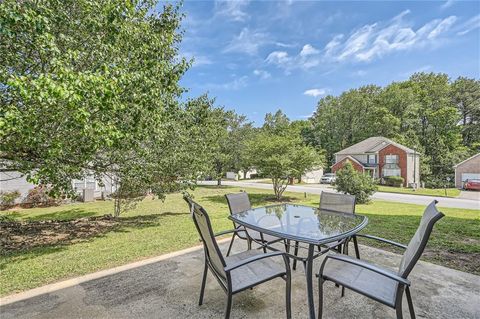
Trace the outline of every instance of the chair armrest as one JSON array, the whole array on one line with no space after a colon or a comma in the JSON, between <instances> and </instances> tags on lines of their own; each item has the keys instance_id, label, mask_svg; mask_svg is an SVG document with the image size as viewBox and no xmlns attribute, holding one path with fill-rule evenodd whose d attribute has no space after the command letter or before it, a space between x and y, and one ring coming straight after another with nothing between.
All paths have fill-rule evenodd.
<instances>
[{"instance_id":1,"label":"chair armrest","mask_svg":"<svg viewBox=\"0 0 480 319\"><path fill-rule=\"evenodd\" d=\"M355 234L355 236L359 237L363 237L367 238L372 239L386 243L396 246L400 248L406 249L407 247L407 246L396 242L379 237L370 235L362 234Z\"/></svg>"},{"instance_id":2,"label":"chair armrest","mask_svg":"<svg viewBox=\"0 0 480 319\"><path fill-rule=\"evenodd\" d=\"M374 272L387 277L405 285L410 286L410 282L409 280L398 275L392 272L387 270L371 264L359 259L348 257L350 256L338 255L327 255L323 263L321 269L322 273L324 265L329 258L337 260L356 265Z\"/></svg>"},{"instance_id":3,"label":"chair armrest","mask_svg":"<svg viewBox=\"0 0 480 319\"><path fill-rule=\"evenodd\" d=\"M278 256L285 256L287 255L283 252L277 251L278 252L273 252L262 254L257 255L240 261L232 265L226 266L224 269L227 273L232 271L233 270L250 263L256 261L267 258Z\"/></svg>"},{"instance_id":4,"label":"chair armrest","mask_svg":"<svg viewBox=\"0 0 480 319\"><path fill-rule=\"evenodd\" d=\"M214 234L214 237L216 237L224 235L231 233L238 233L236 232L241 231L241 230L237 228L235 229L227 230L219 232Z\"/></svg>"}]
</instances>

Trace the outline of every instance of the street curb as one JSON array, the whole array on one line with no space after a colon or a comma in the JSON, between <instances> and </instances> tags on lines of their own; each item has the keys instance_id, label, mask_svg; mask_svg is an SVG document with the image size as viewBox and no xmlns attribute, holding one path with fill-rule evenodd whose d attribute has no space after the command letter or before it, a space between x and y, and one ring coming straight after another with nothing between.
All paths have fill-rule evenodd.
<instances>
[{"instance_id":1,"label":"street curb","mask_svg":"<svg viewBox=\"0 0 480 319\"><path fill-rule=\"evenodd\" d=\"M175 257L193 252L202 249L202 244L189 248L146 259L120 266L69 279L59 282L43 286L22 292L0 298L0 306L4 306L13 303L24 300L44 294L53 292L62 289L67 288L89 281L97 279L150 264L162 261ZM225 238L217 241L219 244L230 240L230 238Z\"/></svg>"}]
</instances>

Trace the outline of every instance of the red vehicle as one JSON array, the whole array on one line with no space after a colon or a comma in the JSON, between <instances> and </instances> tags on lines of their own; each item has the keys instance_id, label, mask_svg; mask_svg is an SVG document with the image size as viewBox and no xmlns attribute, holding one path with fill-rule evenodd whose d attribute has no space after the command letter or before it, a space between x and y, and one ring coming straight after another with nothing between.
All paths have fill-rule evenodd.
<instances>
[{"instance_id":1,"label":"red vehicle","mask_svg":"<svg viewBox=\"0 0 480 319\"><path fill-rule=\"evenodd\" d=\"M464 189L467 190L480 190L480 179L469 179L465 181L464 185Z\"/></svg>"}]
</instances>

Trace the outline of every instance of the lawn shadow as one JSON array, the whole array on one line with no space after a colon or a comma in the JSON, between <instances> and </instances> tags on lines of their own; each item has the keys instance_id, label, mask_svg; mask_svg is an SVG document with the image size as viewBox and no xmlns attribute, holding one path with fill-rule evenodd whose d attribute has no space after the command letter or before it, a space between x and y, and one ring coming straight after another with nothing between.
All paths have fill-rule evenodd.
<instances>
[{"instance_id":1,"label":"lawn shadow","mask_svg":"<svg viewBox=\"0 0 480 319\"><path fill-rule=\"evenodd\" d=\"M274 196L270 194L258 193L248 193L248 196L253 207L270 205L275 204L290 202L297 199L290 197L286 196L282 197L282 200L278 201ZM227 205L226 199L224 195L214 195L202 197L202 199L215 203Z\"/></svg>"},{"instance_id":2,"label":"lawn shadow","mask_svg":"<svg viewBox=\"0 0 480 319\"><path fill-rule=\"evenodd\" d=\"M4 256L19 255L23 254L28 255L35 251L41 254L57 251L46 248L54 248L63 247L77 243L91 241L97 238L103 237L110 232L130 232L136 229L140 229L159 226L163 219L181 215L189 215L188 211L184 213L164 212L156 214L133 216L114 218L108 215L91 217L82 217L74 219L64 220L46 220L38 221L34 220L20 221L10 221L0 222L0 235L2 239L0 243L0 255Z\"/></svg>"}]
</instances>

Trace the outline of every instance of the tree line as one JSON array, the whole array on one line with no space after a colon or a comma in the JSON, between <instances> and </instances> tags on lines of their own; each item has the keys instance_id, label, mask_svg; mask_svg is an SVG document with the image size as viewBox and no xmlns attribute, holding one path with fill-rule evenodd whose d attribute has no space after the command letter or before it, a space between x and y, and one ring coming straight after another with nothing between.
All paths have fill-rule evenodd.
<instances>
[{"instance_id":1,"label":"tree line","mask_svg":"<svg viewBox=\"0 0 480 319\"><path fill-rule=\"evenodd\" d=\"M338 96L324 96L318 103L316 111L310 119L311 126L303 134L309 144L324 149L329 165L334 162L334 153L338 151L372 136L383 136L416 150L421 154L421 176L428 186L436 187L443 186L448 178L453 182L453 165L480 151L480 81L476 79L461 77L452 82L446 74L438 73L415 73L406 81L392 83L384 87L368 85L346 91Z\"/></svg>"}]
</instances>

